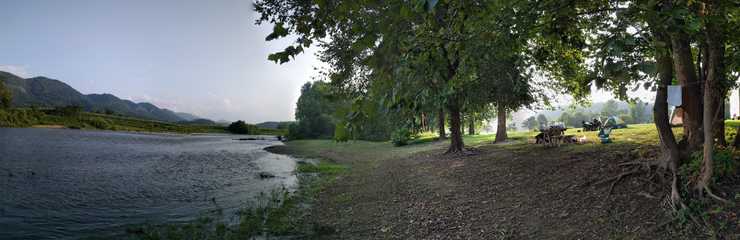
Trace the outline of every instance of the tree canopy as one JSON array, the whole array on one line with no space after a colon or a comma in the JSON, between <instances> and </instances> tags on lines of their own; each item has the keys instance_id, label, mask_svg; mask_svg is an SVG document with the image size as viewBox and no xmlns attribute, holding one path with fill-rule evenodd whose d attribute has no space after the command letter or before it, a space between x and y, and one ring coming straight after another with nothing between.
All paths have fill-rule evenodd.
<instances>
[{"instance_id":1,"label":"tree canopy","mask_svg":"<svg viewBox=\"0 0 740 240\"><path fill-rule=\"evenodd\" d=\"M282 51L270 55L268 59L280 63L286 62L309 46L321 47L319 58L329 66L323 75L335 93L347 101L340 110L343 128L356 129L359 120L378 112L388 114L396 126L413 129L423 125L430 113L438 113L438 127L449 121L450 143L447 153L464 152L461 129L463 116L496 106L500 131L496 137L505 136L507 113L538 101L547 104L549 99L542 89L572 95L576 101L585 101L593 86L611 91L621 100L636 100L628 92L642 87L656 92L654 107L654 119L659 132L663 154L660 165L674 173L672 204L680 203L676 174L680 163L694 152L703 149L702 174L694 184L696 192L712 194L709 188L713 165L714 139L724 135L724 127L719 110L730 87L736 84L740 64L737 29L740 25L738 1L705 0L701 1L641 0L596 1L588 0L511 0L489 1L463 0L359 1L257 0L254 7L260 15L257 24L270 23L275 26L267 41L295 35L296 41ZM668 121L667 85L682 85L684 133L680 143L674 136ZM636 103L631 115L610 106L601 113L635 119L644 117ZM573 113L565 119L581 119ZM537 119L540 124L547 123L547 119Z\"/></svg>"}]
</instances>

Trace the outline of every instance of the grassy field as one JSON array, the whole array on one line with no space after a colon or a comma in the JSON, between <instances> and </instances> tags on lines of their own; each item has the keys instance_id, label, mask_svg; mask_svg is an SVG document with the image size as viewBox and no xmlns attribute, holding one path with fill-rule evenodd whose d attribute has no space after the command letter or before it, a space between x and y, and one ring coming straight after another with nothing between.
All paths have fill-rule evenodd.
<instances>
[{"instance_id":1,"label":"grassy field","mask_svg":"<svg viewBox=\"0 0 740 240\"><path fill-rule=\"evenodd\" d=\"M16 109L0 110L0 127L39 127L62 128L97 130L127 131L136 132L154 132L183 133L187 134L194 133L228 133L224 126L212 125L202 125L182 124L158 121L106 114L86 112L82 112L71 114L62 114L52 110ZM284 135L287 133L283 130L271 129L260 129L253 135Z\"/></svg>"},{"instance_id":2,"label":"grassy field","mask_svg":"<svg viewBox=\"0 0 740 240\"><path fill-rule=\"evenodd\" d=\"M441 155L449 141L436 141L436 135L429 133L422 134L408 145L396 147L390 142L353 141L338 143L328 140L303 140L289 141L280 153L323 160L322 163L347 167L336 178L342 181L327 181L320 183L321 193L314 210L320 226L331 226L339 232L338 238L353 236L358 230L370 238L400 235L413 238L431 237L423 234L468 234L452 230L424 233L414 232L425 228L415 228L407 222L394 222L409 216L403 214L393 217L377 217L374 213L393 206L404 209L429 197L429 189L418 191L418 187L431 185L431 189L442 189L442 193L458 191L462 194L480 189L466 186L507 186L516 183L518 190L506 193L495 191L488 193L492 199L483 197L482 201L511 201L507 198L499 196L526 194L526 199L553 200L551 195L542 193L548 189L568 189L611 177L620 174L619 161L655 158L658 150L658 136L654 124L635 124L623 129L614 129L610 136L612 143L600 144L596 131L583 132L578 129L569 129L565 134L588 139L587 144L564 144L557 148L548 148L532 143L537 131L508 132L509 140L506 144L492 144L496 134L464 135L465 145L478 153L471 156L448 157ZM624 185L605 208L634 211L633 216L627 217L591 210L577 213L577 221L610 221L610 229L631 226L630 219L655 220L665 221L661 204L654 196L664 196L663 188L645 185L639 180L623 180ZM693 232L678 227L659 233L625 233L602 231L604 223L590 226L590 231L608 234L614 238L657 235L659 239L676 235L694 237L698 234L737 234L729 229L740 224L728 219L737 208L709 205L696 208L696 214L704 217L712 229ZM603 188L595 186L578 190L588 194L559 196L562 206L537 206L543 212L564 211L569 212L567 203L577 201L584 205L602 205L608 196ZM734 191L736 184L726 179L717 187L732 199L740 200ZM536 225L519 230L522 238L541 236ZM424 204L439 204L438 209L442 209L459 206L440 199ZM734 125L740 122L727 122L727 141L733 140L735 133ZM527 215L526 206L520 206L516 203L505 211L524 211L513 216ZM384 221L390 226L406 226L411 229L393 231L377 225ZM501 175L488 175L496 171L519 176L522 180L513 181ZM672 129L678 139L682 136L682 129L677 127ZM430 216L447 216L443 209ZM484 205L471 204L470 209L488 207ZM461 204L475 201L461 197ZM426 216L422 214L410 218L415 221ZM458 185L458 179L468 179L464 185ZM562 223L568 228L575 227L573 223ZM425 212L432 208L427 206L417 211ZM361 230L379 226L380 230ZM652 209L635 212L633 208ZM475 165L469 168L462 166Z\"/></svg>"}]
</instances>

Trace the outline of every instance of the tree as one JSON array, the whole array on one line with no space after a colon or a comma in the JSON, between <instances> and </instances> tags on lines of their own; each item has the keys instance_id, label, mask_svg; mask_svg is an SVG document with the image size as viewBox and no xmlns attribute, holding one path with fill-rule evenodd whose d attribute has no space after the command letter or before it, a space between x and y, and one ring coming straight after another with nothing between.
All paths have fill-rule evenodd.
<instances>
[{"instance_id":1,"label":"tree","mask_svg":"<svg viewBox=\"0 0 740 240\"><path fill-rule=\"evenodd\" d=\"M563 113L562 111L560 118L559 116L559 121L562 122L567 126L575 126L577 125L573 124L573 117L570 112L566 111L564 111Z\"/></svg>"},{"instance_id":2,"label":"tree","mask_svg":"<svg viewBox=\"0 0 740 240\"><path fill-rule=\"evenodd\" d=\"M12 94L10 90L5 86L4 81L3 79L0 79L0 108L6 108L4 109L10 108L12 100Z\"/></svg>"},{"instance_id":3,"label":"tree","mask_svg":"<svg viewBox=\"0 0 740 240\"><path fill-rule=\"evenodd\" d=\"M592 119L592 115L583 111L576 111L573 115L571 122L572 126L577 127L583 127L583 125L582 125L584 121L591 121Z\"/></svg>"},{"instance_id":4,"label":"tree","mask_svg":"<svg viewBox=\"0 0 740 240\"><path fill-rule=\"evenodd\" d=\"M296 121L295 126L289 129L289 137L297 139L304 138L330 138L334 136L335 121L330 117L336 110L336 104L332 103L328 97L329 92L329 88L328 84L321 82L310 82L303 85L300 96L297 102L295 117Z\"/></svg>"},{"instance_id":5,"label":"tree","mask_svg":"<svg viewBox=\"0 0 740 240\"><path fill-rule=\"evenodd\" d=\"M430 106L442 107L448 118L450 134L450 144L447 153L463 152L461 112L467 105L491 103L477 99L487 99L485 95L469 94L479 89L472 87L481 80L476 74L475 64L465 62L472 59L465 46L480 41L481 34L474 32L486 19L481 17L490 12L473 1L426 1L421 5L404 2L389 2L324 1L308 4L297 2L274 0L264 0L255 2L255 8L261 16L257 23L270 22L276 24L267 41L293 34L297 36L295 44L280 52L271 54L268 59L282 64L318 40L323 50L319 57L330 66L326 75L333 85L340 89L360 94L371 88L383 88L387 94L382 105L406 115L418 116L419 111ZM408 31L397 31L404 28Z\"/></svg>"},{"instance_id":6,"label":"tree","mask_svg":"<svg viewBox=\"0 0 740 240\"><path fill-rule=\"evenodd\" d=\"M639 99L637 100L629 103L629 114L631 117L634 123L644 123L649 122L649 115L646 110L647 104Z\"/></svg>"},{"instance_id":7,"label":"tree","mask_svg":"<svg viewBox=\"0 0 740 240\"><path fill-rule=\"evenodd\" d=\"M239 121L232 122L227 128L228 131L235 134L255 134L256 132L256 126L250 125L241 120L237 120Z\"/></svg>"},{"instance_id":8,"label":"tree","mask_svg":"<svg viewBox=\"0 0 740 240\"><path fill-rule=\"evenodd\" d=\"M526 119L523 123L523 124L527 129L531 130L535 130L539 128L539 123L535 117L534 116L530 116L530 117Z\"/></svg>"},{"instance_id":9,"label":"tree","mask_svg":"<svg viewBox=\"0 0 740 240\"><path fill-rule=\"evenodd\" d=\"M537 119L539 127L545 127L549 124L548 119L544 114L539 114L537 117Z\"/></svg>"},{"instance_id":10,"label":"tree","mask_svg":"<svg viewBox=\"0 0 740 240\"><path fill-rule=\"evenodd\" d=\"M681 201L677 186L679 186L676 172L681 158L686 158L703 146L703 166L700 181L694 182L696 193L712 195L704 180L711 175L713 138L724 139L719 130L724 129L723 122L718 120L718 112L726 92L732 81L726 81L729 71L724 68L725 63L736 64L738 59L729 57L737 54L722 54L725 49L736 49L737 41L729 43L725 39L737 39L737 35L726 30L738 28L740 20L728 13L728 9L737 9L737 5L731 1L627 1L568 1L570 7L563 11L558 8L549 8L563 3L559 1L547 1L534 9L542 14L538 16L543 23L560 23L547 26L537 44L544 53L538 65L543 67L572 93L582 93L582 87L594 83L598 87L613 90L620 99L626 99L628 87L639 84L647 87L654 86L657 91L654 109L655 124L659 131L663 153L660 165L673 173L671 201L678 208L685 207ZM674 78L683 89L684 133L680 144L676 144L668 120L665 86L673 84ZM584 58L578 58L571 65L564 61L554 64L548 61L559 52L575 56L587 56L591 59L588 63ZM582 75L580 71L572 71L574 66L578 69L588 69Z\"/></svg>"},{"instance_id":11,"label":"tree","mask_svg":"<svg viewBox=\"0 0 740 240\"><path fill-rule=\"evenodd\" d=\"M612 99L611 99L606 102L602 108L601 113L602 117L607 117L616 116L620 114L621 112L619 108L618 102Z\"/></svg>"}]
</instances>

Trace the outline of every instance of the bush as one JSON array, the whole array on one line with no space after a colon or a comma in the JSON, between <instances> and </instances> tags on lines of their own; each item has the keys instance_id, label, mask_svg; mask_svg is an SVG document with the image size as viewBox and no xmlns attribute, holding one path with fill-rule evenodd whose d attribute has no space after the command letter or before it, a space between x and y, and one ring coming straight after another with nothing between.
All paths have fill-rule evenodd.
<instances>
[{"instance_id":1,"label":"bush","mask_svg":"<svg viewBox=\"0 0 740 240\"><path fill-rule=\"evenodd\" d=\"M97 117L92 117L85 120L85 122L89 125L97 129L109 130L113 130L113 125L108 121L104 119Z\"/></svg>"},{"instance_id":2,"label":"bush","mask_svg":"<svg viewBox=\"0 0 740 240\"><path fill-rule=\"evenodd\" d=\"M256 133L256 127L245 123L244 121L240 120L231 123L227 128L228 131L235 134L252 134Z\"/></svg>"},{"instance_id":3,"label":"bush","mask_svg":"<svg viewBox=\"0 0 740 240\"><path fill-rule=\"evenodd\" d=\"M713 150L713 164L714 162L713 171L714 169L713 180L715 181L726 176L733 176L737 173L738 163L735 159L732 153L732 150L718 149ZM680 173L685 177L693 178L699 175L701 170L703 159L703 155L702 151L698 151L691 154L690 162L680 167Z\"/></svg>"},{"instance_id":4,"label":"bush","mask_svg":"<svg viewBox=\"0 0 740 240\"><path fill-rule=\"evenodd\" d=\"M410 132L409 129L405 128L399 128L394 131L391 135L391 139L392 143L396 146L402 146L407 145L412 138L411 130Z\"/></svg>"},{"instance_id":5,"label":"bush","mask_svg":"<svg viewBox=\"0 0 740 240\"><path fill-rule=\"evenodd\" d=\"M56 107L54 110L55 114L62 116L79 116L82 112L82 107L78 106L65 106L63 107Z\"/></svg>"},{"instance_id":6,"label":"bush","mask_svg":"<svg viewBox=\"0 0 740 240\"><path fill-rule=\"evenodd\" d=\"M349 132L345 124L343 123L337 123L334 130L334 140L337 142L345 142L349 140Z\"/></svg>"},{"instance_id":7,"label":"bush","mask_svg":"<svg viewBox=\"0 0 740 240\"><path fill-rule=\"evenodd\" d=\"M39 123L40 119L45 115L41 112L36 110L18 109L10 109L4 110L0 109L0 127L28 127Z\"/></svg>"}]
</instances>

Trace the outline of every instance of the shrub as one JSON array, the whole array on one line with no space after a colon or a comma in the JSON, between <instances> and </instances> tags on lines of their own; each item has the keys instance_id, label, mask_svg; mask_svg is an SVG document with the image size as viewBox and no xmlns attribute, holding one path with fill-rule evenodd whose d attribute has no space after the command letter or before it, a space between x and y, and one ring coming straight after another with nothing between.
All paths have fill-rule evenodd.
<instances>
[{"instance_id":1,"label":"shrub","mask_svg":"<svg viewBox=\"0 0 740 240\"><path fill-rule=\"evenodd\" d=\"M6 109L10 108L12 100L12 94L10 90L5 86L3 81L4 80L0 79L0 109Z\"/></svg>"},{"instance_id":2,"label":"shrub","mask_svg":"<svg viewBox=\"0 0 740 240\"><path fill-rule=\"evenodd\" d=\"M713 177L714 181L726 176L734 176L737 172L737 168L739 163L735 160L731 150L720 149L716 149L713 153L713 161L714 165L713 168L714 172ZM690 162L680 167L680 174L686 177L694 178L700 174L703 159L703 155L702 151L698 151L691 154Z\"/></svg>"},{"instance_id":3,"label":"shrub","mask_svg":"<svg viewBox=\"0 0 740 240\"><path fill-rule=\"evenodd\" d=\"M104 119L97 117L93 117L86 119L86 121L85 122L91 126L97 129L109 130L113 129L113 125L108 121Z\"/></svg>"},{"instance_id":4,"label":"shrub","mask_svg":"<svg viewBox=\"0 0 740 240\"><path fill-rule=\"evenodd\" d=\"M337 123L334 130L334 140L337 142L345 142L349 140L349 132L345 124L341 123Z\"/></svg>"},{"instance_id":5,"label":"shrub","mask_svg":"<svg viewBox=\"0 0 740 240\"><path fill-rule=\"evenodd\" d=\"M252 134L256 133L256 127L245 123L244 121L240 120L231 123L227 128L228 131L235 134Z\"/></svg>"},{"instance_id":6,"label":"shrub","mask_svg":"<svg viewBox=\"0 0 740 240\"><path fill-rule=\"evenodd\" d=\"M392 143L396 146L402 146L407 145L412 138L411 130L410 132L409 129L405 128L397 128L391 135L391 139Z\"/></svg>"},{"instance_id":7,"label":"shrub","mask_svg":"<svg viewBox=\"0 0 740 240\"><path fill-rule=\"evenodd\" d=\"M0 109L0 127L26 127L38 124L40 120L44 115L42 112L36 110L20 109L8 109L4 110Z\"/></svg>"},{"instance_id":8,"label":"shrub","mask_svg":"<svg viewBox=\"0 0 740 240\"><path fill-rule=\"evenodd\" d=\"M62 116L77 116L81 114L82 112L82 107L73 105L73 106L56 107L54 110L55 113Z\"/></svg>"}]
</instances>

